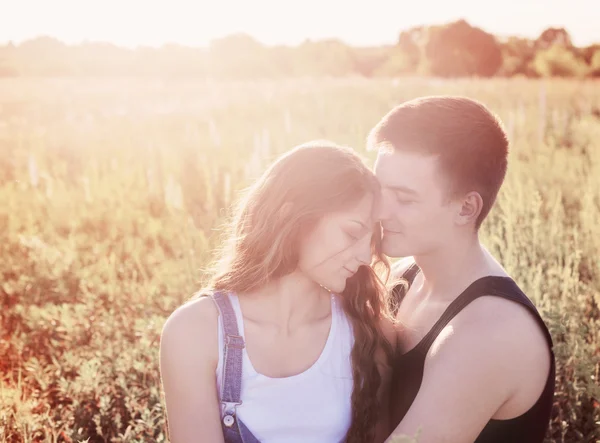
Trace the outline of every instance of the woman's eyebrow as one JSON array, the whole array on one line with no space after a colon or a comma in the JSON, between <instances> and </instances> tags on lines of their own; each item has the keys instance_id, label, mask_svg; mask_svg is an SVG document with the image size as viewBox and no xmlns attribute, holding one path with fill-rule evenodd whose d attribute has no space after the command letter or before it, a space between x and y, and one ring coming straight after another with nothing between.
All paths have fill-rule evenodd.
<instances>
[{"instance_id":1,"label":"woman's eyebrow","mask_svg":"<svg viewBox=\"0 0 600 443\"><path fill-rule=\"evenodd\" d=\"M363 228L367 228L367 227L362 221L354 219L350 220L350 221L358 224Z\"/></svg>"}]
</instances>

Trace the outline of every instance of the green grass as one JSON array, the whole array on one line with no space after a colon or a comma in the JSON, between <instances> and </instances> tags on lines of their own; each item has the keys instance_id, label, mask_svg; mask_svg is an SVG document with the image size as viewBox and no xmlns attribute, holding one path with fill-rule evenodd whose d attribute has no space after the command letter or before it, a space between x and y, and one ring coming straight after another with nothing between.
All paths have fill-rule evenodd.
<instances>
[{"instance_id":1,"label":"green grass","mask_svg":"<svg viewBox=\"0 0 600 443\"><path fill-rule=\"evenodd\" d=\"M513 80L309 80L272 83L226 83L132 80L1 80L0 84L0 442L135 442L166 441L166 425L158 368L159 334L166 317L198 288L213 248L219 244L218 230L237 191L251 182L276 155L308 139L325 138L357 148L372 162L372 154L364 151L366 133L390 107L406 99L428 94L464 94L482 100L503 118L512 141L508 177L497 204L483 228L483 240L537 305L550 327L558 356L557 391L548 442L591 442L600 439L600 390L598 380L600 364L600 141L600 88L593 82Z\"/></svg>"}]
</instances>

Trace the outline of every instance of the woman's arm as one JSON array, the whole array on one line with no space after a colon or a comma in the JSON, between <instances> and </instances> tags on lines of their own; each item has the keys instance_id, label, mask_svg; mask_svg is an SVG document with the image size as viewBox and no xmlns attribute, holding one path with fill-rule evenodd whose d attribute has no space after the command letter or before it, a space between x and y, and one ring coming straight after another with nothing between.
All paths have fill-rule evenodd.
<instances>
[{"instance_id":1,"label":"woman's arm","mask_svg":"<svg viewBox=\"0 0 600 443\"><path fill-rule=\"evenodd\" d=\"M165 397L170 443L204 442L223 443L223 436L220 421L220 410L215 373L218 360L218 310L211 299L204 297L185 304L174 311L167 320L162 331L160 347L160 371Z\"/></svg>"}]
</instances>

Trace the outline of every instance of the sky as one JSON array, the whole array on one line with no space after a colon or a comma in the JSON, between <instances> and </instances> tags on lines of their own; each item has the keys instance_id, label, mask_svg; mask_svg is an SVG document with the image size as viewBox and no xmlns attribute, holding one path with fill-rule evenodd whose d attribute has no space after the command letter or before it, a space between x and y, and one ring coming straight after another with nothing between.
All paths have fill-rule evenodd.
<instances>
[{"instance_id":1,"label":"sky","mask_svg":"<svg viewBox=\"0 0 600 443\"><path fill-rule=\"evenodd\" d=\"M600 0L504 0L500 2L465 0L304 0L300 1L278 0L164 0L0 0L0 43L11 41L17 43L41 35L49 35L70 44L84 41L107 41L126 47L147 46L160 46L166 43L176 43L194 46L205 46L212 39L239 32L248 33L264 44L271 45L277 44L296 45L307 39L318 40L328 38L336 38L354 46L365 46L394 43L401 30L424 24L440 24L463 18L473 25L500 36L515 35L535 38L547 27L565 27L577 46L600 43Z\"/></svg>"}]
</instances>

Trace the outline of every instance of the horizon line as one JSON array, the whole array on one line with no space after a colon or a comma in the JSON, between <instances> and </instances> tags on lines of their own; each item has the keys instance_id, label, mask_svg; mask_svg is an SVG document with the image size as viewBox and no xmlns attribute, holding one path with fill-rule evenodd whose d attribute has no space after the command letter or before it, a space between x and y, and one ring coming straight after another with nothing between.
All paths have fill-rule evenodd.
<instances>
[{"instance_id":1,"label":"horizon line","mask_svg":"<svg viewBox=\"0 0 600 443\"><path fill-rule=\"evenodd\" d=\"M267 47L296 47L308 42L314 42L337 41L349 47L360 48L395 46L399 40L374 42L362 44L353 43L342 37L334 36L311 37L309 36L285 42L266 42L246 31L232 31L232 32L213 37L207 41L197 42L184 42L166 39L160 43L144 43L128 44L108 39L83 38L79 39L64 39L49 33L41 33L17 39L11 38L0 38L0 46L8 46L12 44L18 46L31 41L46 38L55 40L66 46L82 46L88 44L102 44L111 45L119 48L132 50L146 48L160 49L169 46L176 46L194 49L208 49L212 42L229 37L242 35L249 37L261 45ZM539 39L540 33L535 36L519 33L493 33L480 26L475 25L465 19L459 19L465 21L470 25L494 36L500 43L512 38L531 40ZM396 35L399 37L402 32L421 27L443 26L460 20L422 24L398 30ZM573 43L575 47L586 47L600 45L600 41L587 41L587 43L577 44ZM543 30L552 29L565 29L571 38L571 34L566 26L556 26L550 25Z\"/></svg>"}]
</instances>

